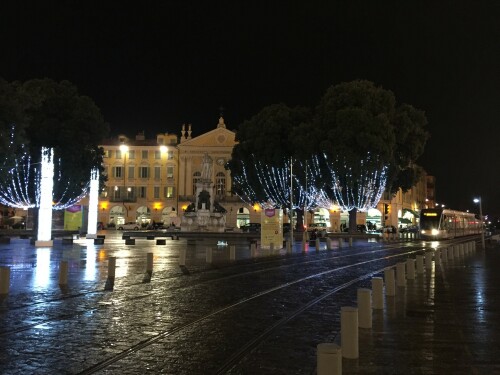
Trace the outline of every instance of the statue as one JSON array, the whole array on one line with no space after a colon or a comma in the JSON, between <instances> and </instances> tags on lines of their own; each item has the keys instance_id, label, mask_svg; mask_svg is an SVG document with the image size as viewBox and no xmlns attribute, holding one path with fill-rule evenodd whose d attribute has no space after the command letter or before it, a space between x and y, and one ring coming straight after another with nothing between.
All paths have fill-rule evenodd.
<instances>
[{"instance_id":1,"label":"statue","mask_svg":"<svg viewBox=\"0 0 500 375\"><path fill-rule=\"evenodd\" d=\"M196 203L192 203L190 204L189 204L185 211L187 213L191 212L195 212L196 211L195 204Z\"/></svg>"},{"instance_id":2,"label":"statue","mask_svg":"<svg viewBox=\"0 0 500 375\"><path fill-rule=\"evenodd\" d=\"M204 180L211 180L212 176L212 166L213 160L206 152L205 154L202 161L202 166L201 179Z\"/></svg>"},{"instance_id":3,"label":"statue","mask_svg":"<svg viewBox=\"0 0 500 375\"><path fill-rule=\"evenodd\" d=\"M203 209L210 210L210 195L208 191L204 190L202 191L201 191L198 197L198 206L197 208L198 210ZM205 205L205 207L202 206Z\"/></svg>"}]
</instances>

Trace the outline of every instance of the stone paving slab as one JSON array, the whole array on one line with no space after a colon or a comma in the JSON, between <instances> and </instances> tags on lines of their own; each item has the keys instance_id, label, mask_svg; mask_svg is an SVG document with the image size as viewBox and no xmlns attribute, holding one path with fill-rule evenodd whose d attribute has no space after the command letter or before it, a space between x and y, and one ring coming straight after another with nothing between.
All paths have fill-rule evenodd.
<instances>
[{"instance_id":1,"label":"stone paving slab","mask_svg":"<svg viewBox=\"0 0 500 375\"><path fill-rule=\"evenodd\" d=\"M407 282L406 288L398 287L396 297L385 297L385 310L373 311L373 329L360 329L359 360L343 359L343 374L500 374L500 271L500 247L491 247L483 251L479 250L473 257L466 260L456 260L437 266L431 275L417 276L416 280ZM335 339L340 345L340 337Z\"/></svg>"},{"instance_id":2,"label":"stone paving slab","mask_svg":"<svg viewBox=\"0 0 500 375\"><path fill-rule=\"evenodd\" d=\"M385 298L385 309L373 313L373 329L360 331L360 358L356 360L343 360L343 374L500 374L500 271L500 247L491 247L464 260L459 259L435 266L434 271L407 282L407 288L399 288L395 298ZM16 288L8 306L12 307L21 306L12 299L26 301L39 299L41 303L27 312L37 318L52 314L64 317L64 312L76 309L81 312L82 320L69 325L62 319L54 322L51 329L38 328L30 337L32 345L24 348L14 347L0 356L14 357L32 353L33 360L24 363L11 373L40 373L41 368L52 368L55 374L74 373L85 368L87 359L106 353L118 353L129 345L127 341L92 347L91 337L107 337L105 321L112 327L123 325L123 336L137 337L138 341L161 330L166 320L175 319L168 300L156 286L146 286L140 282L144 268L145 259L138 260L133 248L125 250L121 244L115 251L127 253L127 261L123 263L137 280L130 282L117 280L117 290L127 290L123 293L113 296L102 293L103 277L98 277L96 281L80 284L86 291L96 289L96 293L68 303L64 299L52 308L60 311L43 311L43 300L56 298L56 292L48 292L37 287L36 281L44 282L44 275L31 267L27 260L18 263L16 284L21 285L24 271L36 274L30 288ZM260 362L257 368L251 356L229 373L234 374L316 374L315 347L318 343L329 341L340 343L338 328L339 311L331 309L332 304L352 305L358 287L368 287L367 283L360 283L306 314L272 336L254 352ZM82 338L89 341L86 352L80 351L77 344L71 344L53 353L45 343L52 336L73 334L82 332ZM149 305L157 308L162 314L148 317L138 329L134 330L123 324L124 316L134 316L136 310ZM165 348L157 351L152 347L148 357L151 363L168 360L170 368L162 372L176 374L185 373L173 357L165 357ZM180 272L175 262L176 256L170 255L166 249L167 260L154 275L163 275L175 270L177 276ZM62 254L78 262L80 251L75 245L67 247ZM177 303L185 306L183 319L188 319L189 307L193 302L188 296L180 296ZM118 365L109 369L106 373L134 374L138 372ZM74 356L75 369L62 367L64 357L72 352ZM183 286L183 279L166 279L172 289ZM197 259L199 269L207 269L203 256ZM205 343L202 339L196 343L186 342L186 346L197 345L202 350ZM30 322L30 315L23 317L16 316L16 321ZM115 308L108 311L99 307L111 303ZM210 273L200 275L193 273L193 278L210 277ZM221 297L205 292L207 300ZM49 276L56 281L57 271L55 267ZM101 272L104 264L96 262L97 273ZM228 283L226 291L239 287ZM202 362L197 373L204 374ZM95 252L99 262L99 248ZM50 260L55 264L60 258ZM17 260L14 252L11 260ZM16 337L8 337L15 343ZM256 311L264 307L254 307Z\"/></svg>"}]
</instances>

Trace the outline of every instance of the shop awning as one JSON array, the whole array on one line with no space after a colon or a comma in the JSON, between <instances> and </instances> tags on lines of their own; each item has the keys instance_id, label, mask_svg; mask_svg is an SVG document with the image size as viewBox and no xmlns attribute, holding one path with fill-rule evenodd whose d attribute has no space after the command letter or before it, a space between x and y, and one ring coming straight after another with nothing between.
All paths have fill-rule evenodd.
<instances>
[{"instance_id":1,"label":"shop awning","mask_svg":"<svg viewBox=\"0 0 500 375\"><path fill-rule=\"evenodd\" d=\"M404 208L403 209L403 216L405 212L408 212L412 214L413 216L418 217L419 217L419 213L416 211L410 209Z\"/></svg>"}]
</instances>

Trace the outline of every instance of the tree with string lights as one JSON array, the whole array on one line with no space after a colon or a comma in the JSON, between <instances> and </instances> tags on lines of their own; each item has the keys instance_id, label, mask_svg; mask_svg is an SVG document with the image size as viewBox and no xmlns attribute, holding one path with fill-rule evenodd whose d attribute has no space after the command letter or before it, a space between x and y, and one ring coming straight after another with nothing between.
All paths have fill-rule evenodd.
<instances>
[{"instance_id":1,"label":"tree with string lights","mask_svg":"<svg viewBox=\"0 0 500 375\"><path fill-rule=\"evenodd\" d=\"M291 109L282 104L266 107L250 120L243 123L238 130L237 139L240 143L234 148L230 167L234 182L234 192L249 202L259 202L263 205L286 207L292 197L296 209L300 207L303 211L320 207L328 208L333 204L350 213L350 223L356 222L356 213L376 206L384 191L395 192L400 188L406 190L415 184L422 169L415 163L423 151L428 135L425 129L426 122L425 113L405 104L398 107L393 93L367 81L358 80L330 87L322 98L313 115L305 109ZM291 163L296 167L290 182ZM290 185L294 188L290 198ZM351 225L349 230L355 230L356 226Z\"/></svg>"},{"instance_id":2,"label":"tree with string lights","mask_svg":"<svg viewBox=\"0 0 500 375\"><path fill-rule=\"evenodd\" d=\"M310 117L310 110L301 107L291 108L283 104L276 104L264 108L257 114L240 125L236 135L237 145L233 148L232 157L228 164L233 180L233 192L249 204L258 203L264 207L281 207L288 210L292 201L294 209L302 207L306 201L305 174L305 160L298 160L294 149L289 140L289 135L291 130ZM296 220L300 229L302 222L302 216L298 215ZM293 163L293 180L291 184L291 163ZM289 185L293 186L292 193ZM311 189L315 186L311 184ZM302 167L298 166L302 163Z\"/></svg>"},{"instance_id":3,"label":"tree with string lights","mask_svg":"<svg viewBox=\"0 0 500 375\"><path fill-rule=\"evenodd\" d=\"M408 105L397 106L393 93L368 81L358 80L333 86L326 91L316 109L314 119L311 123L304 125L301 131L306 131L309 136L309 144L298 143L296 147L302 147L305 153L321 152L323 155L320 179L322 191L343 209L350 212L350 223L356 223L356 211L364 211L376 206L384 191L395 192L400 188L408 189L417 182L421 170L415 162L423 151L428 135L424 128L426 121L424 113ZM350 225L351 232L356 229L356 225Z\"/></svg>"},{"instance_id":4,"label":"tree with string lights","mask_svg":"<svg viewBox=\"0 0 500 375\"><path fill-rule=\"evenodd\" d=\"M109 133L109 126L104 121L99 109L90 98L79 94L77 88L68 81L55 82L49 79L34 79L23 83L19 82L6 83L2 81L0 87L3 91L9 93L9 98L0 95L0 109L5 108L9 110L0 111L0 133L6 137L0 148L0 160L2 160L2 169L0 185L0 202L12 207L37 207L38 185L40 173L41 150L46 147L54 150L54 189L53 193L54 209L63 209L75 203L87 193L92 169L102 170L103 151L97 146ZM101 186L105 180L101 177ZM5 143L6 139L13 140Z\"/></svg>"}]
</instances>

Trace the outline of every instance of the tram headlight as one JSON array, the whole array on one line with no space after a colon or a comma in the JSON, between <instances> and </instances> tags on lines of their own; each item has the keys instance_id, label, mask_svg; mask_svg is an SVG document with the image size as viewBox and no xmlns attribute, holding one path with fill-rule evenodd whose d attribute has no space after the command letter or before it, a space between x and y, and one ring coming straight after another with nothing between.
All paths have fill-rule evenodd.
<instances>
[{"instance_id":1,"label":"tram headlight","mask_svg":"<svg viewBox=\"0 0 500 375\"><path fill-rule=\"evenodd\" d=\"M432 235L436 235L440 232L436 229L432 229L431 233Z\"/></svg>"},{"instance_id":2,"label":"tram headlight","mask_svg":"<svg viewBox=\"0 0 500 375\"><path fill-rule=\"evenodd\" d=\"M421 230L421 234L426 234L426 231L425 230Z\"/></svg>"}]
</instances>

